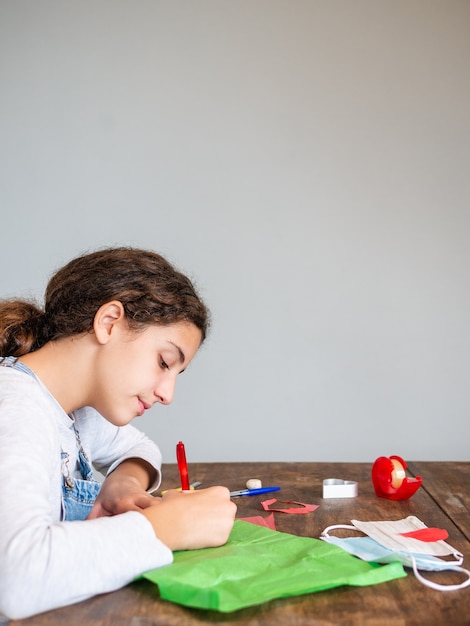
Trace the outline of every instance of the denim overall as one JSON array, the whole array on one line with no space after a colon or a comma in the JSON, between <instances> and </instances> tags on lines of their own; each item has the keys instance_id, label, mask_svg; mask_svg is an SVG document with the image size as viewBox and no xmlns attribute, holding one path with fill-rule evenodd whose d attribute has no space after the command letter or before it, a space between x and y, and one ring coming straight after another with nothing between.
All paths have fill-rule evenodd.
<instances>
[{"instance_id":1,"label":"denim overall","mask_svg":"<svg viewBox=\"0 0 470 626\"><path fill-rule=\"evenodd\" d=\"M77 428L73 422L73 427L77 443L79 468L80 472L82 478L70 477L70 470L68 466L69 456L67 452L61 451L62 491L62 505L61 520L72 521L86 519L91 510L100 488L101 484L93 479L93 470L90 462L82 446ZM0 365L14 368L36 378L35 374L25 365L18 361L16 357L0 357Z\"/></svg>"}]
</instances>

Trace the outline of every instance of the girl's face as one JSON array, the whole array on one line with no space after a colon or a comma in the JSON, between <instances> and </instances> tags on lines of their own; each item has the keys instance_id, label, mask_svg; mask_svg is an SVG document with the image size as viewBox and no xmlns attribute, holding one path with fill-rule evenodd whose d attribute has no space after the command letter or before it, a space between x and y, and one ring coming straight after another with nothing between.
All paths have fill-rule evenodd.
<instances>
[{"instance_id":1,"label":"girl's face","mask_svg":"<svg viewBox=\"0 0 470 626\"><path fill-rule=\"evenodd\" d=\"M100 349L93 372L94 380L89 404L97 410L111 423L118 426L126 425L134 418L141 415L155 403L168 404L172 401L177 377L189 364L200 346L201 338L201 331L193 323L180 322L167 326L149 326L144 331L134 332L129 330L123 319L123 324L116 324L109 335L109 339Z\"/></svg>"}]
</instances>

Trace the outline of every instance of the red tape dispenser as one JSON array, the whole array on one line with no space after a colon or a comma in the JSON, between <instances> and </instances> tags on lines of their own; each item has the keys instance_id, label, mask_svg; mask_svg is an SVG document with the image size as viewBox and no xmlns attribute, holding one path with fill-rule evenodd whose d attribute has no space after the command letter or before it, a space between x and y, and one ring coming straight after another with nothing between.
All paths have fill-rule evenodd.
<instances>
[{"instance_id":1,"label":"red tape dispenser","mask_svg":"<svg viewBox=\"0 0 470 626\"><path fill-rule=\"evenodd\" d=\"M407 464L400 456L392 456L390 457L380 457L375 460L372 469L372 481L377 496L393 500L404 500L409 498L418 490L422 483L422 478L418 476L414 478L406 477Z\"/></svg>"}]
</instances>

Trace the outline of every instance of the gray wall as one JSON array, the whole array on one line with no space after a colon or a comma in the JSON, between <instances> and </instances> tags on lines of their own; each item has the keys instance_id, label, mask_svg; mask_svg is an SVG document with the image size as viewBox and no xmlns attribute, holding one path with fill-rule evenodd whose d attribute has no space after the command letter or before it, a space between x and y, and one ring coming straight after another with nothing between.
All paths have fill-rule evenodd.
<instances>
[{"instance_id":1,"label":"gray wall","mask_svg":"<svg viewBox=\"0 0 470 626\"><path fill-rule=\"evenodd\" d=\"M213 333L180 381L173 406L156 408L135 422L160 443L166 461L173 461L176 441L184 439L189 461L294 460L371 461L380 455L398 454L409 460L469 460L470 293L469 288L470 245L470 1L460 0L0 0L0 117L1 295L40 296L52 271L77 254L103 245L124 244L156 248L194 278L213 311Z\"/></svg>"}]
</instances>

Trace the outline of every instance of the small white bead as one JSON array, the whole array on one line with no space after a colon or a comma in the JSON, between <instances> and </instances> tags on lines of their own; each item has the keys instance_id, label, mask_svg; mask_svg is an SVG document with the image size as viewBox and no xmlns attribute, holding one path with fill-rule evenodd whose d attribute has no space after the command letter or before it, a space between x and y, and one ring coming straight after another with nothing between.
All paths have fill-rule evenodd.
<instances>
[{"instance_id":1,"label":"small white bead","mask_svg":"<svg viewBox=\"0 0 470 626\"><path fill-rule=\"evenodd\" d=\"M262 481L259 479L252 478L248 480L247 479L246 486L249 489L258 489L262 487Z\"/></svg>"}]
</instances>

